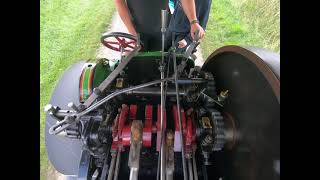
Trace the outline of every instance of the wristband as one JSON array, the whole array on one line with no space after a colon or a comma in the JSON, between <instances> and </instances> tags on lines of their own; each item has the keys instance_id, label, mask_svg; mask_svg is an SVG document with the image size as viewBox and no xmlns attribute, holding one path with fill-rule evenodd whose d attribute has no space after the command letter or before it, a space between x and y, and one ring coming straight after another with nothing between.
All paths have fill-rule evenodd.
<instances>
[{"instance_id":1,"label":"wristband","mask_svg":"<svg viewBox=\"0 0 320 180\"><path fill-rule=\"evenodd\" d=\"M199 21L198 20L194 20L190 22L190 25L197 23L199 24Z\"/></svg>"}]
</instances>

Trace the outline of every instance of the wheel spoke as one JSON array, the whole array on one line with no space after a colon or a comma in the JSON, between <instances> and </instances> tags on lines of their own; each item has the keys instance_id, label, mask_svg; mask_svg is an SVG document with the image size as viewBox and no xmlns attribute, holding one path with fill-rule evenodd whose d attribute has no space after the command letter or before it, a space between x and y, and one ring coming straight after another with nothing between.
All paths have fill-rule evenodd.
<instances>
[{"instance_id":1,"label":"wheel spoke","mask_svg":"<svg viewBox=\"0 0 320 180\"><path fill-rule=\"evenodd\" d=\"M132 41L128 41L127 44L135 44L137 42L134 40L130 40Z\"/></svg>"},{"instance_id":2,"label":"wheel spoke","mask_svg":"<svg viewBox=\"0 0 320 180\"><path fill-rule=\"evenodd\" d=\"M110 44L120 44L118 42L108 41L104 41L105 43Z\"/></svg>"},{"instance_id":3,"label":"wheel spoke","mask_svg":"<svg viewBox=\"0 0 320 180\"><path fill-rule=\"evenodd\" d=\"M118 42L122 43L120 42L124 41L117 36L114 37L118 40Z\"/></svg>"},{"instance_id":4,"label":"wheel spoke","mask_svg":"<svg viewBox=\"0 0 320 180\"><path fill-rule=\"evenodd\" d=\"M134 49L134 47L132 45L128 44L127 43L127 47L132 48L130 49Z\"/></svg>"}]
</instances>

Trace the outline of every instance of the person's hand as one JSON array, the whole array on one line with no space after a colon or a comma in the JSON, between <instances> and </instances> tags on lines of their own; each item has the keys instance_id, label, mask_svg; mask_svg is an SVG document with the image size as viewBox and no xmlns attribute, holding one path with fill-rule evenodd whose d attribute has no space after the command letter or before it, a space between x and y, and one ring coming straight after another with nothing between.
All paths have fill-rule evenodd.
<instances>
[{"instance_id":1,"label":"person's hand","mask_svg":"<svg viewBox=\"0 0 320 180\"><path fill-rule=\"evenodd\" d=\"M187 43L185 39L184 39L178 42L178 48L184 48L187 44Z\"/></svg>"},{"instance_id":2,"label":"person's hand","mask_svg":"<svg viewBox=\"0 0 320 180\"><path fill-rule=\"evenodd\" d=\"M191 23L191 27L190 31L192 39L195 40L195 35L198 30L199 32L199 38L200 38L199 40L203 38L205 36L205 32L203 28L197 23L193 23L192 25Z\"/></svg>"}]
</instances>

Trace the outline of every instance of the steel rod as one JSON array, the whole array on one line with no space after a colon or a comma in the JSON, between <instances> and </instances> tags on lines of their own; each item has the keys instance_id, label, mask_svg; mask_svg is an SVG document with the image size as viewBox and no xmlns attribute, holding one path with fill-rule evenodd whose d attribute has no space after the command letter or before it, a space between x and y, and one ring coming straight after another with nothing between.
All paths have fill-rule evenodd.
<instances>
[{"instance_id":1,"label":"steel rod","mask_svg":"<svg viewBox=\"0 0 320 180\"><path fill-rule=\"evenodd\" d=\"M140 89L131 91L126 94L141 95L146 95L157 96L161 95L161 90L160 90L157 88L142 88ZM175 90L173 89L168 89L166 90L165 88L165 95L171 96L175 96L176 94ZM186 96L187 94L188 93L184 90L180 90L179 95L182 96Z\"/></svg>"},{"instance_id":2,"label":"steel rod","mask_svg":"<svg viewBox=\"0 0 320 180\"><path fill-rule=\"evenodd\" d=\"M136 168L132 168L131 167L130 172L129 180L138 180L138 169Z\"/></svg>"},{"instance_id":3,"label":"steel rod","mask_svg":"<svg viewBox=\"0 0 320 180\"><path fill-rule=\"evenodd\" d=\"M118 150L116 162L114 176L114 180L117 180L118 178L119 170L120 166L120 162L121 152L120 147Z\"/></svg>"},{"instance_id":4,"label":"steel rod","mask_svg":"<svg viewBox=\"0 0 320 180\"><path fill-rule=\"evenodd\" d=\"M184 180L186 180L188 179L186 166L185 157L184 144L183 135L182 131L183 132L181 120L180 102L179 96L178 91L179 93L178 80L178 75L177 70L176 57L175 50L174 48L172 56L173 54L174 71L175 84L176 90L176 92L177 108L178 114L179 128L181 133L180 134L180 142L182 143L181 147L182 155L182 160L183 168Z\"/></svg>"},{"instance_id":5,"label":"steel rod","mask_svg":"<svg viewBox=\"0 0 320 180\"><path fill-rule=\"evenodd\" d=\"M196 151L193 152L193 158L192 156L193 162L193 168L194 180L198 180L197 168L196 164L196 160L195 153Z\"/></svg>"},{"instance_id":6,"label":"steel rod","mask_svg":"<svg viewBox=\"0 0 320 180\"><path fill-rule=\"evenodd\" d=\"M105 157L106 157L104 161L104 165L103 166L101 175L100 179L103 180L105 180L107 175L108 169L108 164L107 164L109 157L111 147L111 143L109 142L107 145L107 149L106 151L107 153ZM106 119L108 120L110 117L108 114Z\"/></svg>"},{"instance_id":7,"label":"steel rod","mask_svg":"<svg viewBox=\"0 0 320 180\"><path fill-rule=\"evenodd\" d=\"M189 180L193 180L193 170L191 161L191 157L189 158L187 158L188 164L189 179Z\"/></svg>"},{"instance_id":8,"label":"steel rod","mask_svg":"<svg viewBox=\"0 0 320 180\"><path fill-rule=\"evenodd\" d=\"M147 83L131 87L123 89L120 90L108 95L101 100L93 104L89 107L83 111L79 113L75 114L74 115L78 117L85 115L93 110L97 108L103 104L107 102L114 97L127 92L138 89L150 86L161 83L162 82L169 81L167 80L172 80L172 78L167 78L165 79L152 81Z\"/></svg>"},{"instance_id":9,"label":"steel rod","mask_svg":"<svg viewBox=\"0 0 320 180\"><path fill-rule=\"evenodd\" d=\"M114 168L116 160L117 152L112 152L111 155L112 157L110 167L109 169L108 176L107 180L112 180L114 172Z\"/></svg>"},{"instance_id":10,"label":"steel rod","mask_svg":"<svg viewBox=\"0 0 320 180\"><path fill-rule=\"evenodd\" d=\"M166 158L165 151L165 143L164 138L165 134L164 125L164 114L165 108L164 89L164 81L162 81L161 84L161 104L160 123L161 128L160 151L160 180L165 180L165 173L166 167L165 156ZM160 68L161 76L161 80L164 79L164 50L165 38L167 15L167 11L165 10L161 10L161 16L162 24L161 28L162 36L162 58Z\"/></svg>"}]
</instances>

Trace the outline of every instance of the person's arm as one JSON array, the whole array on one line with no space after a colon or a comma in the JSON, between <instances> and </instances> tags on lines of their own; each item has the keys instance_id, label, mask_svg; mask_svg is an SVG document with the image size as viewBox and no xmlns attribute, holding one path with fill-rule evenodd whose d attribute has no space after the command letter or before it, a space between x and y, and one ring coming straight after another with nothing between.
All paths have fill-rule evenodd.
<instances>
[{"instance_id":1,"label":"person's arm","mask_svg":"<svg viewBox=\"0 0 320 180\"><path fill-rule=\"evenodd\" d=\"M137 35L137 33L131 20L131 15L128 8L126 3L125 0L114 0L116 7L116 8L118 12L120 17L124 23L126 27L127 28L129 33L135 36Z\"/></svg>"},{"instance_id":2,"label":"person's arm","mask_svg":"<svg viewBox=\"0 0 320 180\"><path fill-rule=\"evenodd\" d=\"M198 20L196 15L195 2L194 0L180 0L183 10L187 17L190 23L195 20ZM192 39L194 39L194 35L198 29L200 35L201 40L204 36L205 34L205 32L201 26L200 27L199 23L192 23L190 26L190 31Z\"/></svg>"}]
</instances>

